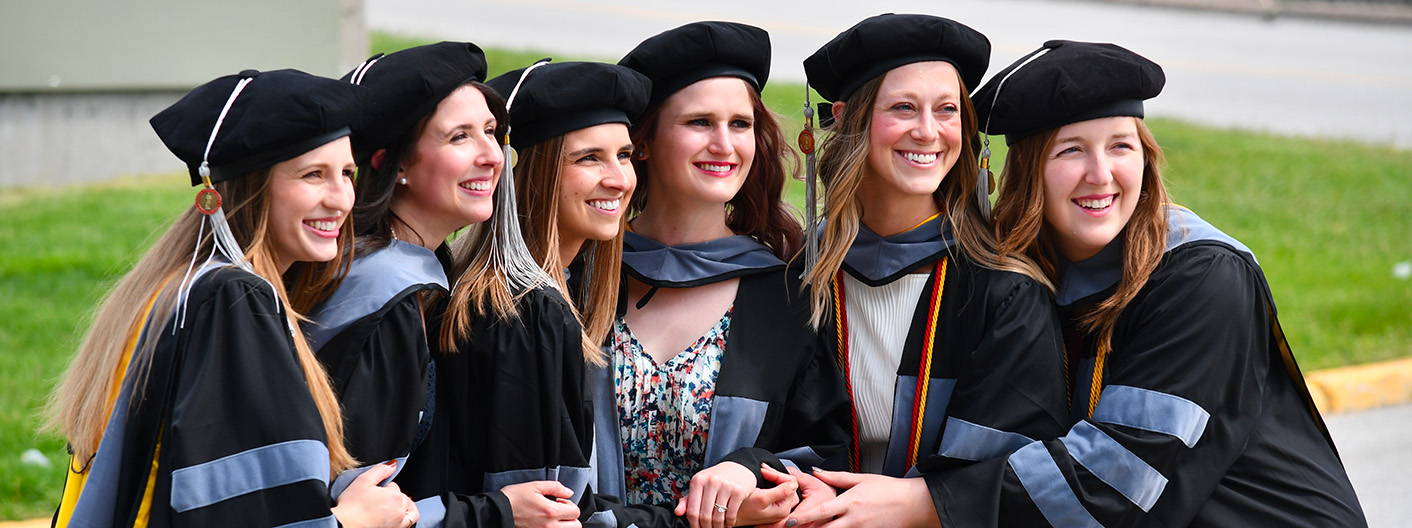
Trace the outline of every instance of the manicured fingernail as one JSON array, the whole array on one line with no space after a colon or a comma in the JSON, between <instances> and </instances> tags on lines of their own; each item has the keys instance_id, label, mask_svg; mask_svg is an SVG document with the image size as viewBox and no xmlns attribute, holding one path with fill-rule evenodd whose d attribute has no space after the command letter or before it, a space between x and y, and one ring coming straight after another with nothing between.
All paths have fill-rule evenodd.
<instances>
[{"instance_id":1,"label":"manicured fingernail","mask_svg":"<svg viewBox=\"0 0 1412 528\"><path fill-rule=\"evenodd\" d=\"M793 518L786 520L785 526L788 528L792 528L798 524L798 523L797 519L791 519Z\"/></svg>"},{"instance_id":2,"label":"manicured fingernail","mask_svg":"<svg viewBox=\"0 0 1412 528\"><path fill-rule=\"evenodd\" d=\"M386 462L384 462L384 465L391 466L396 466L397 462L396 460L390 460Z\"/></svg>"}]
</instances>

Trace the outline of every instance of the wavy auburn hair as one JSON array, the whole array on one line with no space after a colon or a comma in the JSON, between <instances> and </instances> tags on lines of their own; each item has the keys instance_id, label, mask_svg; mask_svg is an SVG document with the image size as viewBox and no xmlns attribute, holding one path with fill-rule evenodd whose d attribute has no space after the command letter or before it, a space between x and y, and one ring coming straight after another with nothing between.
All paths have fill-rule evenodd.
<instances>
[{"instance_id":1,"label":"wavy auburn hair","mask_svg":"<svg viewBox=\"0 0 1412 528\"><path fill-rule=\"evenodd\" d=\"M802 241L802 228L790 208L782 199L784 185L787 179L798 177L799 158L787 141L776 115L765 106L759 94L747 86L754 117L753 133L755 142L755 153L751 168L741 188L727 204L726 224L734 232L752 237L769 248L780 260L788 260L800 250ZM670 96L647 109L641 120L631 130L631 141L640 149L649 144L661 125L662 111ZM641 213L646 206L652 180L645 161L634 156L633 163L638 179L630 204L630 215Z\"/></svg>"}]
</instances>

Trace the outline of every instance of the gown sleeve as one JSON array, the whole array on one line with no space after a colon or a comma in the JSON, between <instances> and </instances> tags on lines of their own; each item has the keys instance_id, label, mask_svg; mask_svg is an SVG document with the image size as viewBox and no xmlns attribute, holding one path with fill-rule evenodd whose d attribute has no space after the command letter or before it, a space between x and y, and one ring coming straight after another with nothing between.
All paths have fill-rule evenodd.
<instances>
[{"instance_id":1,"label":"gown sleeve","mask_svg":"<svg viewBox=\"0 0 1412 528\"><path fill-rule=\"evenodd\" d=\"M417 292L407 292L392 301L382 309L355 322L324 345L318 352L344 409L345 441L351 453L363 464L375 464L407 455L413 448L426 409L430 354Z\"/></svg>"},{"instance_id":2,"label":"gown sleeve","mask_svg":"<svg viewBox=\"0 0 1412 528\"><path fill-rule=\"evenodd\" d=\"M514 528L512 508L507 497L498 491L470 495L450 492L416 501L420 517L416 526L420 528Z\"/></svg>"},{"instance_id":3,"label":"gown sleeve","mask_svg":"<svg viewBox=\"0 0 1412 528\"><path fill-rule=\"evenodd\" d=\"M761 463L781 471L792 465L808 471L845 450L850 439L851 404L842 375L830 350L820 345L818 334L809 326L810 304L800 282L787 270L774 273L742 278L735 308L740 316L732 325L739 325L741 344L727 342L727 361L722 368L733 368L734 392L770 402L754 444L742 447L724 456L721 461L738 463L755 473L758 487L769 488L775 485L761 477ZM742 364L751 371L741 372ZM732 339L738 337L733 327Z\"/></svg>"},{"instance_id":4,"label":"gown sleeve","mask_svg":"<svg viewBox=\"0 0 1412 528\"><path fill-rule=\"evenodd\" d=\"M580 327L576 318L558 298L547 294L535 296L515 321L495 321L477 335L473 334L470 353L479 367L478 381L484 389L477 391L484 399L478 410L486 421L472 426L480 428L481 442L464 447L481 450L461 454L480 459L484 472L483 489L489 491L513 484L539 480L558 480L581 496L590 480L591 408L584 387L585 371Z\"/></svg>"},{"instance_id":5,"label":"gown sleeve","mask_svg":"<svg viewBox=\"0 0 1412 528\"><path fill-rule=\"evenodd\" d=\"M539 289L521 299L518 318L508 320L486 316L474 320L469 337L457 351L438 356L438 415L435 420L447 427L445 456L450 462L446 491L475 494L533 480L557 480L575 491L575 500L582 497L590 480L589 459L592 442L592 408L585 392L582 339L578 321L556 292Z\"/></svg>"},{"instance_id":6,"label":"gown sleeve","mask_svg":"<svg viewBox=\"0 0 1412 528\"><path fill-rule=\"evenodd\" d=\"M252 275L231 269L212 271L202 291L193 291L183 328L171 396L172 405L164 438L160 438L162 464L170 469L170 479L156 479L159 486L170 486L170 525L214 527L279 526L297 522L334 526L327 486L330 469L324 428L300 367L284 312L270 286ZM154 512L154 525L167 524Z\"/></svg>"},{"instance_id":7,"label":"gown sleeve","mask_svg":"<svg viewBox=\"0 0 1412 528\"><path fill-rule=\"evenodd\" d=\"M1064 433L1069 410L1064 367L1064 350L1058 314L1046 289L1031 279L1015 274L984 270L981 274L991 276L990 283L983 283L984 302L967 304L985 306L984 318L974 323L984 330L977 346L969 350L952 395L936 456L924 459L920 469L962 466L1007 455L1035 439L1050 439Z\"/></svg>"},{"instance_id":8,"label":"gown sleeve","mask_svg":"<svg viewBox=\"0 0 1412 528\"><path fill-rule=\"evenodd\" d=\"M1165 273L1161 268L1123 314L1113 340L1118 348L1108 355L1105 382L1092 417L1077 422L1061 438L1031 441L1007 457L953 471L940 471L925 475L943 525L1042 526L1128 526L1151 523L1176 526L1189 524L1240 453L1251 432L1266 386L1268 324L1262 278L1245 262L1231 252L1203 252L1178 258Z\"/></svg>"},{"instance_id":9,"label":"gown sleeve","mask_svg":"<svg viewBox=\"0 0 1412 528\"><path fill-rule=\"evenodd\" d=\"M781 437L777 445L787 447L783 450L777 450L775 454L806 470L844 451L850 442L851 404L841 372L826 349L817 345L817 340L811 333L801 339L810 344L808 358L794 380L785 406Z\"/></svg>"},{"instance_id":10,"label":"gown sleeve","mask_svg":"<svg viewBox=\"0 0 1412 528\"><path fill-rule=\"evenodd\" d=\"M779 433L767 441L762 435L760 444L739 449L725 456L721 461L739 463L755 473L758 487L770 488L775 485L761 477L761 464L767 464L778 471L785 471L788 465L808 471L845 450L850 440L849 424L851 408L841 371L835 365L835 361L824 347L818 346L818 340L813 332L801 332L799 342L806 344L782 405L778 425L773 427Z\"/></svg>"},{"instance_id":11,"label":"gown sleeve","mask_svg":"<svg viewBox=\"0 0 1412 528\"><path fill-rule=\"evenodd\" d=\"M425 440L410 456L406 470L397 478L403 490L412 495L424 517L419 526L512 527L513 515L507 498L499 490L508 485L553 479L574 490L576 501L585 497L589 488L592 408L585 392L581 331L576 318L555 291L542 288L525 293L517 302L517 317L510 319L471 313L469 335L459 341L456 349L435 354L435 419ZM439 328L443 307L439 305L430 310L429 326Z\"/></svg>"}]
</instances>

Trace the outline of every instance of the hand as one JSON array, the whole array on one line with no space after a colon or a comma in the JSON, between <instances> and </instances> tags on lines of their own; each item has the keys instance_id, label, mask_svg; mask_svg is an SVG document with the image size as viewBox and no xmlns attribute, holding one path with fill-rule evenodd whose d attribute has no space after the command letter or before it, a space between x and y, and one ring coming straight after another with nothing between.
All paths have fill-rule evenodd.
<instances>
[{"instance_id":1,"label":"hand","mask_svg":"<svg viewBox=\"0 0 1412 528\"><path fill-rule=\"evenodd\" d=\"M767 480L776 484L773 488L766 489L756 488L741 504L734 524L740 526L748 526L765 525L784 521L786 517L800 500L796 492L800 488L796 478L790 474L782 473L762 464L762 476Z\"/></svg>"},{"instance_id":2,"label":"hand","mask_svg":"<svg viewBox=\"0 0 1412 528\"><path fill-rule=\"evenodd\" d=\"M679 516L685 516L692 528L726 528L734 526L739 507L742 501L755 490L756 478L752 471L739 463L724 462L698 472L690 480L688 496L679 501L673 512Z\"/></svg>"},{"instance_id":3,"label":"hand","mask_svg":"<svg viewBox=\"0 0 1412 528\"><path fill-rule=\"evenodd\" d=\"M532 528L547 527L576 528L581 526L578 519L580 511L576 504L568 500L574 495L571 489L556 481L534 481L506 486L500 490L510 502L516 528Z\"/></svg>"},{"instance_id":4,"label":"hand","mask_svg":"<svg viewBox=\"0 0 1412 528\"><path fill-rule=\"evenodd\" d=\"M346 528L406 528L415 524L420 517L414 502L401 492L396 482L380 488L377 484L394 474L396 461L373 466L356 478L340 496L332 511L337 519Z\"/></svg>"},{"instance_id":5,"label":"hand","mask_svg":"<svg viewBox=\"0 0 1412 528\"><path fill-rule=\"evenodd\" d=\"M920 478L896 478L880 475L816 470L814 475L826 485L847 490L836 497L808 509L797 508L785 525L795 528L813 523L830 528L847 528L872 526L927 527L940 528L940 522L924 480Z\"/></svg>"},{"instance_id":6,"label":"hand","mask_svg":"<svg viewBox=\"0 0 1412 528\"><path fill-rule=\"evenodd\" d=\"M794 467L789 467L789 472L797 481L803 498L794 508L794 512L806 512L837 496L835 489L817 478ZM787 526L788 519L781 519L766 528L811 528L817 524L809 524L797 526L798 521Z\"/></svg>"}]
</instances>

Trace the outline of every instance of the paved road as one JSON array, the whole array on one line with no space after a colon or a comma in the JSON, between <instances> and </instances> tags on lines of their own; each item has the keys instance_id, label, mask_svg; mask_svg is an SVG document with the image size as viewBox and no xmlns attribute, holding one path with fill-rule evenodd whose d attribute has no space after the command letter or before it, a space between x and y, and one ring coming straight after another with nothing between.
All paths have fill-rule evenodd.
<instances>
[{"instance_id":1,"label":"paved road","mask_svg":"<svg viewBox=\"0 0 1412 528\"><path fill-rule=\"evenodd\" d=\"M1391 528L1412 525L1412 465L1412 403L1371 410L1325 417L1329 427L1372 528Z\"/></svg>"},{"instance_id":2,"label":"paved road","mask_svg":"<svg viewBox=\"0 0 1412 528\"><path fill-rule=\"evenodd\" d=\"M1169 80L1164 94L1149 103L1149 112L1208 124L1310 136L1345 137L1412 149L1412 27L1301 19L1264 20L1256 16L1074 1L1008 0L881 0L872 2L852 0L714 0L708 3L649 0L497 0L366 0L369 27L431 37L464 39L491 46L532 49L616 59L648 36L686 22L708 19L734 20L758 25L771 31L775 52L773 79L803 80L801 60L837 33L864 17L881 12L930 12L962 21L988 35L994 46L992 73L1051 38L1116 42L1163 64Z\"/></svg>"}]
</instances>

